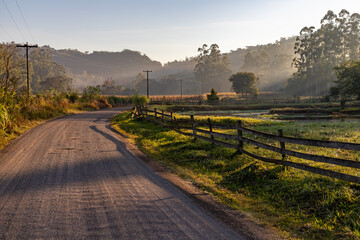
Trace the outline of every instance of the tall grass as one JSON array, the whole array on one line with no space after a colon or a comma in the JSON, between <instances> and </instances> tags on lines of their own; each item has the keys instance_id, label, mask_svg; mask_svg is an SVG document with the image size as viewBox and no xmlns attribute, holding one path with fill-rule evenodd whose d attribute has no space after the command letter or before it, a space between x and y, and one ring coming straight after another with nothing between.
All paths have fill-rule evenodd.
<instances>
[{"instance_id":1,"label":"tall grass","mask_svg":"<svg viewBox=\"0 0 360 240\"><path fill-rule=\"evenodd\" d=\"M142 105L146 105L149 101L149 99L145 96L141 96L137 94L133 96L132 99L132 103L136 106Z\"/></svg>"},{"instance_id":2,"label":"tall grass","mask_svg":"<svg viewBox=\"0 0 360 240\"><path fill-rule=\"evenodd\" d=\"M219 146L200 140L194 141L193 138L181 135L173 131L147 121L137 120L131 120L126 113L114 117L114 124L120 129L128 133L143 150L161 164L184 177L193 181L200 187L211 193L220 201L227 205L240 210L268 224L288 233L296 239L360 239L360 187L356 184L341 181L295 169L262 162L242 154L238 154L235 150ZM360 123L356 121L350 122L331 122L313 123L283 122L242 118L244 126L257 130L270 133L276 133L278 129L283 129L285 136L337 141L343 141L360 143ZM329 150L317 149L307 146L295 150L322 155L338 157L348 159L360 159L359 153L353 151ZM245 145L245 149L258 155L275 158L280 158L276 154L250 145ZM313 166L326 167L336 171L341 171L340 167L328 164L318 163L297 159L289 159L292 161L305 162ZM211 117L212 121L221 124L233 123L240 118ZM197 121L206 121L207 117L198 117ZM358 170L350 173L359 176ZM296 148L288 143L287 148Z\"/></svg>"},{"instance_id":3,"label":"tall grass","mask_svg":"<svg viewBox=\"0 0 360 240\"><path fill-rule=\"evenodd\" d=\"M7 127L9 120L9 115L7 110L4 105L1 105L0 103L0 128L1 130L5 130L6 126Z\"/></svg>"},{"instance_id":4,"label":"tall grass","mask_svg":"<svg viewBox=\"0 0 360 240\"><path fill-rule=\"evenodd\" d=\"M36 96L32 96L28 99L26 95L20 94L13 92L6 92L0 88L0 149L7 143L29 126L33 126L34 122L45 120L57 116L74 112L92 110L97 110L130 103L131 98L122 98L111 96L101 96L93 93L90 98L88 93L83 97L79 97L77 93L61 93L54 91L49 91L44 94L37 94Z\"/></svg>"}]
</instances>

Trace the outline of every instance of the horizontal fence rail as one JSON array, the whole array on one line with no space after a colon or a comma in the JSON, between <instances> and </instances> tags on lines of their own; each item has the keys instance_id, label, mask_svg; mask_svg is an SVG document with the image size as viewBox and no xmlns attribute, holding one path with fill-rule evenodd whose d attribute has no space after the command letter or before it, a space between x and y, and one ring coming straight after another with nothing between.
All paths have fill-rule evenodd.
<instances>
[{"instance_id":1,"label":"horizontal fence rail","mask_svg":"<svg viewBox=\"0 0 360 240\"><path fill-rule=\"evenodd\" d=\"M294 151L286 148L285 143L327 148L332 148L348 150L360 151L360 144L343 142L318 140L289 137L283 136L282 130L279 130L277 135L262 132L243 127L240 120L234 125L225 125L213 124L209 118L207 123L195 121L194 116L191 114L189 119L176 119L173 113L165 113L164 111L150 110L142 106L136 106L132 114L132 117L144 118L166 127L170 128L183 135L211 142L211 143L238 150L239 152L261 161L272 163L295 168L329 177L347 181L360 184L360 177L337 172L330 170L306 165L302 163L298 163L286 160L286 156L290 156L311 161L331 164L354 169L360 169L360 162L357 161L317 155ZM282 159L273 159L256 155L245 150L244 143L246 143L257 147L281 154ZM275 141L279 143L280 147L273 146L262 142L243 137L243 133L247 133L251 136L257 136L269 140ZM216 132L213 129L234 130L237 134L231 134ZM215 137L228 140L228 142L215 139ZM192 133L182 131L184 130L192 131ZM237 144L229 143L236 141ZM208 128L208 130L203 129Z\"/></svg>"}]
</instances>

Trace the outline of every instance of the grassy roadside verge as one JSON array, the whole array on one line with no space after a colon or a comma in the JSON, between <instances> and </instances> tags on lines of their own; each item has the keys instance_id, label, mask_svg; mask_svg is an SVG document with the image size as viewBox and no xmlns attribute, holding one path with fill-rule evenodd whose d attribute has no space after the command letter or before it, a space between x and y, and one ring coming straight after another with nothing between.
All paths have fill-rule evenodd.
<instances>
[{"instance_id":1,"label":"grassy roadside verge","mask_svg":"<svg viewBox=\"0 0 360 240\"><path fill-rule=\"evenodd\" d=\"M32 95L28 98L23 94L12 91L5 91L4 88L0 87L0 149L3 149L8 143L26 131L49 119L66 115L95 110L104 109L131 103L132 97L101 96L97 91L89 91L95 89L92 87L88 87L86 92L85 89L81 97L75 92L65 92L47 91L43 94Z\"/></svg>"},{"instance_id":2,"label":"grassy roadside verge","mask_svg":"<svg viewBox=\"0 0 360 240\"><path fill-rule=\"evenodd\" d=\"M214 195L220 202L246 213L261 222L272 225L296 238L303 239L360 239L360 186L315 175L294 169L286 169L282 167L260 162L243 155L239 155L234 150L212 145L203 141L194 141L190 138L146 121L133 121L128 117L128 113L123 113L112 119L115 127L126 133L145 153L150 155L164 167L186 179L192 180L196 185ZM274 133L281 127L289 136L345 141L360 142L359 131L360 123L356 122L342 123L305 123L264 121L260 120L243 119L244 124L258 130ZM340 151L324 152L324 154L336 154L346 158L360 159L356 152L346 156ZM225 118L218 118L217 121L230 121ZM305 151L319 151L314 149L301 149ZM271 156L269 152L261 152L261 154ZM249 147L252 152L261 150Z\"/></svg>"}]
</instances>

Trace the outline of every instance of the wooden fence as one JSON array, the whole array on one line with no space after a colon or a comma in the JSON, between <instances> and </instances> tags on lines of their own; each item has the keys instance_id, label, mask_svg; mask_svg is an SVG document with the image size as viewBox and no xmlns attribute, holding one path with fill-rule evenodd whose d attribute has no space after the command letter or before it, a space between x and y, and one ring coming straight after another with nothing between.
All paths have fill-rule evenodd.
<instances>
[{"instance_id":1,"label":"wooden fence","mask_svg":"<svg viewBox=\"0 0 360 240\"><path fill-rule=\"evenodd\" d=\"M283 165L334 178L360 184L360 177L311 166L301 163L292 162L286 160L286 156L290 156L311 161L332 164L340 166L347 167L354 169L360 169L360 162L356 161L324 156L309 154L286 149L286 143L304 145L318 147L360 151L360 144L332 141L317 140L289 137L284 136L282 130L279 130L277 135L261 132L243 127L241 121L238 121L236 125L221 125L215 124L208 118L206 123L193 120L195 116L191 115L189 119L176 119L172 113L165 113L164 111L150 110L143 107L136 107L133 113L133 117L138 117L147 119L163 126L168 127L181 134L211 142L211 143L235 149L242 153L259 160L266 162ZM282 159L274 159L261 156L249 152L244 149L244 143L249 144L281 154ZM273 140L279 142L279 148L262 142L243 137L243 133L247 133L252 136L256 136L268 140ZM214 131L214 129L236 130L237 134L233 135ZM237 144L232 143L228 140L235 140ZM191 133L183 131L185 130L191 130ZM228 141L218 140L220 138ZM208 130L203 129L208 127Z\"/></svg>"}]
</instances>

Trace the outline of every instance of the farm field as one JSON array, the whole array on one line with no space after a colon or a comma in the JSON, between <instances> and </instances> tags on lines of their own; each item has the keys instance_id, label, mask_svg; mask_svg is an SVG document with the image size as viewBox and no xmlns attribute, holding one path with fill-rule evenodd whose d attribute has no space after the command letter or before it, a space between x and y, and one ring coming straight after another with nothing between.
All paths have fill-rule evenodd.
<instances>
[{"instance_id":1,"label":"farm field","mask_svg":"<svg viewBox=\"0 0 360 240\"><path fill-rule=\"evenodd\" d=\"M127 113L114 118L113 123L120 129L131 137L143 151L150 155L161 164L186 179L193 181L196 185L212 194L221 202L251 216L259 221L275 227L298 239L360 239L360 221L358 217L360 213L360 189L358 185L349 183L294 169L261 162L244 155L240 155L234 150L219 146L215 146L210 143L181 135L173 131L143 120L134 121L129 118ZM229 123L241 119L246 126L252 129L274 134L280 129L288 136L316 139L360 143L360 122L356 120L350 121L323 121L319 122L303 121L277 121L265 119L261 119L230 117L210 117L216 123ZM360 160L359 153L352 151L334 150L301 146L293 146L288 143L287 148L296 148L297 151L354 160ZM318 166L341 172L360 176L358 171L323 163L318 163L292 158L293 162L306 162L312 166ZM249 145L245 145L245 150L267 157L279 158L278 154ZM197 116L198 120L206 120L207 116ZM180 118L185 116L175 115Z\"/></svg>"},{"instance_id":2,"label":"farm field","mask_svg":"<svg viewBox=\"0 0 360 240\"><path fill-rule=\"evenodd\" d=\"M280 102L276 104L269 102L270 103L228 104L221 103L209 105L204 104L200 105L177 105L166 104L160 105L150 105L149 109L155 110L154 109L167 111L170 112L176 112L183 115L214 116L223 116L252 118L282 120L320 120L343 119L360 119L360 101L352 101L347 104L343 110L338 102L319 102L315 103L311 102L299 103L284 103Z\"/></svg>"}]
</instances>

